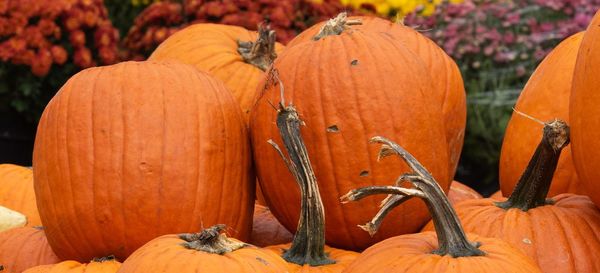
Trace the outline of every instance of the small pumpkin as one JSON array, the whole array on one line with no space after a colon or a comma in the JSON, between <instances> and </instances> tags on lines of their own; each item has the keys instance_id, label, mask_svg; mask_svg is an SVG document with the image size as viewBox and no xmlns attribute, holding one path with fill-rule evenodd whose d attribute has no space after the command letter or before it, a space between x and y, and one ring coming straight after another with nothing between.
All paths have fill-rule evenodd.
<instances>
[{"instance_id":1,"label":"small pumpkin","mask_svg":"<svg viewBox=\"0 0 600 273\"><path fill-rule=\"evenodd\" d=\"M596 205L600 207L600 188L599 184L600 178L600 139L600 91L600 61L600 11L598 11L591 21L582 39L578 53L574 72L569 110L569 116L572 127L572 154L576 171L582 186L582 192L589 196Z\"/></svg>"},{"instance_id":2,"label":"small pumpkin","mask_svg":"<svg viewBox=\"0 0 600 273\"><path fill-rule=\"evenodd\" d=\"M464 184L457 181L453 181L450 186L447 196L451 204L454 205L465 200L475 199L479 199L483 198L478 192Z\"/></svg>"},{"instance_id":3,"label":"small pumpkin","mask_svg":"<svg viewBox=\"0 0 600 273\"><path fill-rule=\"evenodd\" d=\"M466 123L466 95L460 70L454 60L449 56L433 41L416 30L400 22L392 22L383 18L372 16L349 16L346 21L349 28L350 24L352 31L383 33L401 42L422 60L431 76L434 88L428 95L432 101L442 107L446 141L448 142L450 171L451 177L455 173L463 146L464 134ZM320 22L303 31L286 45L289 48L305 42L311 42L313 38L327 22Z\"/></svg>"},{"instance_id":4,"label":"small pumpkin","mask_svg":"<svg viewBox=\"0 0 600 273\"><path fill-rule=\"evenodd\" d=\"M302 134L320 188L326 219L325 226L327 245L344 249L362 249L391 236L418 231L429 219L425 206L416 200L412 200L402 205L395 214L399 216L403 210L412 212L402 217L393 217L374 238L354 229L356 222L366 221L365 215L376 212L379 208L379 200L374 199L366 204L341 206L338 199L342 193L357 187L377 184L392 178L392 174L404 170L403 166L383 166L376 164L376 159L368 156L374 151L364 143L376 133L386 133L406 142L432 171L445 190L449 188L450 178L447 143L445 137L441 107L433 103L428 95L433 91L432 80L421 60L401 43L382 33L373 33L345 28L345 18L333 19L332 27L323 31L322 38L287 48L276 59L266 81L262 95L252 111L250 128L258 177L268 206L275 216L288 230L295 232L300 214L301 194L296 187L296 181L278 155L265 140L278 139L279 131L275 123L277 113L273 109L273 102L292 102L307 126L303 128ZM285 89L284 101L280 99L281 88ZM285 88L277 82L285 83Z\"/></svg>"},{"instance_id":5,"label":"small pumpkin","mask_svg":"<svg viewBox=\"0 0 600 273\"><path fill-rule=\"evenodd\" d=\"M531 76L516 102L515 109L541 120L548 120L556 117L568 122L569 112L569 102L574 69L578 51L584 33L580 32L562 41L540 64ZM500 187L505 196L510 195L535 149L536 144L539 143L540 137L538 132L530 129L536 123L515 111L510 119L504 136L500 158L499 173ZM562 153L548 194L554 196L560 193L578 193L578 180L571 156L570 147L566 147Z\"/></svg>"},{"instance_id":6,"label":"small pumpkin","mask_svg":"<svg viewBox=\"0 0 600 273\"><path fill-rule=\"evenodd\" d=\"M122 264L116 260L111 256L107 256L109 257L97 258L94 259L88 263L83 264L72 260L60 262L60 263L49 265L43 265L34 267L24 271L23 273L116 273Z\"/></svg>"},{"instance_id":7,"label":"small pumpkin","mask_svg":"<svg viewBox=\"0 0 600 273\"><path fill-rule=\"evenodd\" d=\"M55 255L48 242L44 230L40 227L21 227L5 231L0 233L0 262L6 272L13 273L19 273L29 268L40 265L53 264L61 260Z\"/></svg>"},{"instance_id":8,"label":"small pumpkin","mask_svg":"<svg viewBox=\"0 0 600 273\"><path fill-rule=\"evenodd\" d=\"M41 225L41 222L36 202L33 181L33 171L29 168L11 164L0 164L0 205L20 213L27 217L27 226L37 226Z\"/></svg>"},{"instance_id":9,"label":"small pumpkin","mask_svg":"<svg viewBox=\"0 0 600 273\"><path fill-rule=\"evenodd\" d=\"M362 228L372 234L377 231L383 218L393 209L400 204L413 197L418 197L426 202L436 227L436 232L431 232L403 235L387 239L367 248L343 273L373 273L378 272L395 273L406 272L457 273L486 272L541 272L532 260L519 250L498 239L482 237L472 234L465 234L453 208L434 178L410 153L397 144L383 137L375 137L371 140L382 145L378 158L396 155L400 156L413 171L401 175L394 186L374 186L355 189L342 197L342 202L355 201L376 194L389 194L378 214ZM401 187L400 182L408 182L412 184L412 188Z\"/></svg>"},{"instance_id":10,"label":"small pumpkin","mask_svg":"<svg viewBox=\"0 0 600 273\"><path fill-rule=\"evenodd\" d=\"M271 64L279 52L283 50L283 45L275 42L275 33L266 26L261 26L258 32L250 31L238 26L214 24L194 24L179 31L172 35L159 45L149 58L149 60L175 60L192 65L200 70L208 72L224 82L227 87L232 93L238 102L247 120L251 109L255 102L258 83L263 77L264 72Z\"/></svg>"},{"instance_id":11,"label":"small pumpkin","mask_svg":"<svg viewBox=\"0 0 600 273\"><path fill-rule=\"evenodd\" d=\"M253 225L250 243L251 244L261 247L265 247L271 245L288 243L292 241L293 235L279 223L279 221L273 216L268 207L258 204L255 204L253 219Z\"/></svg>"},{"instance_id":12,"label":"small pumpkin","mask_svg":"<svg viewBox=\"0 0 600 273\"><path fill-rule=\"evenodd\" d=\"M551 198L546 198L562 150L569 142L569 127L565 122L558 120L544 123L543 136L530 162L509 198L469 200L456 204L456 211L466 231L504 240L521 250L535 261L544 272L553 273L600 272L600 241L590 238L600 238L600 211L587 196L564 193ZM430 223L423 230L431 230L435 227Z\"/></svg>"},{"instance_id":13,"label":"small pumpkin","mask_svg":"<svg viewBox=\"0 0 600 273\"><path fill-rule=\"evenodd\" d=\"M220 81L189 65L172 62L148 62L129 62L83 70L68 80L46 107L38 126L33 157L34 182L37 200L50 244L59 257L84 262L100 256L114 255L121 260L150 240L160 235L176 232L190 232L208 224L225 223L230 225L235 236L242 239L249 238L251 231L254 190L249 140L239 107Z\"/></svg>"},{"instance_id":14,"label":"small pumpkin","mask_svg":"<svg viewBox=\"0 0 600 273\"><path fill-rule=\"evenodd\" d=\"M287 158L277 144L271 140L269 142L280 155L295 178L301 193L301 210L297 228L293 240L290 244L279 245L268 247L290 264L290 273L297 273L325 272L336 273L342 272L359 254L355 252L332 248L325 245L325 225L324 210L317 181L302 137L300 133L301 120L298 113L293 105L285 106L282 101L279 106L276 123L287 152Z\"/></svg>"},{"instance_id":15,"label":"small pumpkin","mask_svg":"<svg viewBox=\"0 0 600 273\"><path fill-rule=\"evenodd\" d=\"M286 262L278 256L271 252L228 237L222 232L226 229L224 225L215 225L198 233L161 236L149 242L137 250L129 257L123 263L118 273L176 272L181 273L192 273L201 272L206 273L229 272L283 273L288 271Z\"/></svg>"}]
</instances>

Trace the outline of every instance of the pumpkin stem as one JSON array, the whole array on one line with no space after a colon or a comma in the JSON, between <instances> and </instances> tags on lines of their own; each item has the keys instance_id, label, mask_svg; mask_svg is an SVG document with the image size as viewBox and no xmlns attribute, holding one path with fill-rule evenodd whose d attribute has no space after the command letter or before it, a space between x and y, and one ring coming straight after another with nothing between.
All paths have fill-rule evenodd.
<instances>
[{"instance_id":1,"label":"pumpkin stem","mask_svg":"<svg viewBox=\"0 0 600 273\"><path fill-rule=\"evenodd\" d=\"M255 42L249 41L238 41L238 51L245 62L253 65L264 71L266 71L273 62L277 56L275 51L276 35L274 30L271 30L269 25L260 24L258 30L258 37Z\"/></svg>"},{"instance_id":2,"label":"pumpkin stem","mask_svg":"<svg viewBox=\"0 0 600 273\"><path fill-rule=\"evenodd\" d=\"M336 35L340 35L344 31L348 29L353 25L360 25L362 24L361 20L356 19L354 20L347 20L347 12L340 12L336 17L329 20L322 26L320 30L313 38L314 41L318 41L318 40L327 36Z\"/></svg>"},{"instance_id":3,"label":"pumpkin stem","mask_svg":"<svg viewBox=\"0 0 600 273\"><path fill-rule=\"evenodd\" d=\"M568 145L570 141L570 130L568 125L562 120L555 119L554 121L544 123L543 134L542 140L538 145L527 167L509 198L503 202L495 202L496 206L506 209L517 208L524 211L553 202L551 199L546 199L558 161L562 149Z\"/></svg>"},{"instance_id":4,"label":"pumpkin stem","mask_svg":"<svg viewBox=\"0 0 600 273\"><path fill-rule=\"evenodd\" d=\"M317 181L312 168L306 147L300 133L300 126L304 124L301 120L297 111L293 105L285 106L282 102L279 105L276 124L279 129L285 148L289 156L289 160L284 154L277 144L271 140L268 141L276 150L282 158L298 184L301 194L301 211L298 226L291 245L290 249L284 251L282 257L288 262L300 265L307 264L311 266L316 266L336 263L324 252L325 242L325 225L324 210L318 187ZM280 87L283 88L282 84L279 80Z\"/></svg>"},{"instance_id":5,"label":"pumpkin stem","mask_svg":"<svg viewBox=\"0 0 600 273\"><path fill-rule=\"evenodd\" d=\"M92 259L92 262L104 262L109 261L116 260L116 259L114 255L110 255L108 256L97 258L97 257Z\"/></svg>"},{"instance_id":6,"label":"pumpkin stem","mask_svg":"<svg viewBox=\"0 0 600 273\"><path fill-rule=\"evenodd\" d=\"M486 254L478 248L479 244L468 241L462 227L454 210L440 186L430 173L407 151L399 145L383 137L377 136L372 138L371 142L383 144L378 155L378 159L392 155L399 155L414 172L401 175L394 186L372 186L355 189L340 198L343 203L359 200L367 196L384 193L389 195L383 200L381 209L371 221L361 227L372 235L376 233L384 217L395 207L413 197L418 197L425 201L433 220L438 240L439 248L432 253L443 256L448 255L455 257L481 256ZM415 188L406 188L399 186L402 181L410 182Z\"/></svg>"},{"instance_id":7,"label":"pumpkin stem","mask_svg":"<svg viewBox=\"0 0 600 273\"><path fill-rule=\"evenodd\" d=\"M182 245L187 248L214 254L218 254L220 255L237 250L246 246L245 243L229 239L223 232L226 228L226 226L222 224L218 224L203 230L199 233L190 233L180 234L179 238L185 241Z\"/></svg>"}]
</instances>

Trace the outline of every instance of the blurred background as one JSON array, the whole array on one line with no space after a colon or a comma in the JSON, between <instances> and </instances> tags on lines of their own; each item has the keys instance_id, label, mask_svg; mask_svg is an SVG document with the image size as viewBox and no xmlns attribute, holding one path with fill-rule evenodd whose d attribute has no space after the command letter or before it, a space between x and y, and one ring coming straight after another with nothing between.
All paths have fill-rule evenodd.
<instances>
[{"instance_id":1,"label":"blurred background","mask_svg":"<svg viewBox=\"0 0 600 273\"><path fill-rule=\"evenodd\" d=\"M570 35L585 29L595 11L600 8L600 0L534 0L512 1L470 0L255 0L188 0L166 1L136 0L0 0L0 163L30 165L36 124L47 102L69 77L85 68L128 60L144 60L164 40L179 29L196 22L209 22L236 25L255 30L260 22L267 19L277 32L278 41L285 43L307 27L346 11L352 14L370 14L404 22L425 34L441 46L457 63L461 69L468 97L468 115L465 143L456 178L487 196L498 189L498 162L503 134L514 104L523 86L535 67L558 42Z\"/></svg>"}]
</instances>

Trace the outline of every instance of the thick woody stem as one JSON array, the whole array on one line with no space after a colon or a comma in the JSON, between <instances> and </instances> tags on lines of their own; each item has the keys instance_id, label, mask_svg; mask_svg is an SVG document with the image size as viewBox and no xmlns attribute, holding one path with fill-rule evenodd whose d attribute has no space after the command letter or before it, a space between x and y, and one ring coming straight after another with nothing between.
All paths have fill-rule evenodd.
<instances>
[{"instance_id":1,"label":"thick woody stem","mask_svg":"<svg viewBox=\"0 0 600 273\"><path fill-rule=\"evenodd\" d=\"M335 17L329 20L322 26L320 30L313 38L314 41L320 40L322 38L333 35L339 35L343 32L349 29L353 25L360 25L362 24L361 20L347 20L347 12L342 12Z\"/></svg>"},{"instance_id":2,"label":"thick woody stem","mask_svg":"<svg viewBox=\"0 0 600 273\"><path fill-rule=\"evenodd\" d=\"M275 31L270 29L269 25L260 24L258 31L258 37L255 42L249 41L238 41L238 51L246 63L252 64L265 72L273 62L277 56L275 49L276 38Z\"/></svg>"},{"instance_id":3,"label":"thick woody stem","mask_svg":"<svg viewBox=\"0 0 600 273\"><path fill-rule=\"evenodd\" d=\"M279 105L276 123L289 158L286 158L282 151L276 143L271 140L268 141L277 151L284 161L290 171L294 176L297 183L300 188L301 196L301 209L298 227L290 248L284 252L283 257L286 261L300 265L307 264L313 266L325 265L335 263L324 250L325 244L325 221L323 204L320 195L316 178L310 162L309 156L300 132L300 126L304 124L301 120L297 111L293 105L285 106L283 100L283 87L281 82L277 79L281 89L282 102Z\"/></svg>"},{"instance_id":4,"label":"thick woody stem","mask_svg":"<svg viewBox=\"0 0 600 273\"><path fill-rule=\"evenodd\" d=\"M185 241L182 245L187 248L214 254L218 254L220 255L237 250L246 246L247 244L229 239L224 233L226 226L222 224L218 224L206 229L205 229L198 233L190 233L180 234L179 238Z\"/></svg>"},{"instance_id":5,"label":"thick woody stem","mask_svg":"<svg viewBox=\"0 0 600 273\"><path fill-rule=\"evenodd\" d=\"M568 145L570 141L569 132L569 126L563 121L557 119L550 122L544 123L543 136L527 167L509 198L505 201L496 203L497 206L505 209L516 208L526 211L530 209L552 203L552 200L546 200L547 196L558 161L562 149Z\"/></svg>"},{"instance_id":6,"label":"thick woody stem","mask_svg":"<svg viewBox=\"0 0 600 273\"><path fill-rule=\"evenodd\" d=\"M456 214L443 191L430 173L409 153L403 148L397 144L383 137L375 137L370 141L383 144L379 153L378 158L394 155L400 156L413 171L414 173L405 174L401 176L399 180L408 181L416 188L403 188L397 181L396 186L374 186L361 188L353 190L341 198L343 202L352 201L356 201L370 195L385 193L391 194L385 199L379 212L370 222L361 227L367 231L372 235L376 233L383 218L394 208L405 201L413 197L417 197L424 200L432 216L438 239L439 247L434 253L440 255L450 255L454 257L479 256L486 254L478 248L478 244L468 241Z\"/></svg>"}]
</instances>

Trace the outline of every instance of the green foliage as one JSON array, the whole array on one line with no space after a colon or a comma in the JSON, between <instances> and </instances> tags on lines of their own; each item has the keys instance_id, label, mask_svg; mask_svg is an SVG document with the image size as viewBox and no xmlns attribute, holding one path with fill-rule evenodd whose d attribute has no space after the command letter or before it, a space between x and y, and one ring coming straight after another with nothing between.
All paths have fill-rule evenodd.
<instances>
[{"instance_id":1,"label":"green foliage","mask_svg":"<svg viewBox=\"0 0 600 273\"><path fill-rule=\"evenodd\" d=\"M113 24L119 31L121 37L125 37L129 29L132 25L137 15L143 11L153 1L144 1L136 2L121 0L104 0L105 5L108 11L109 17Z\"/></svg>"}]
</instances>

